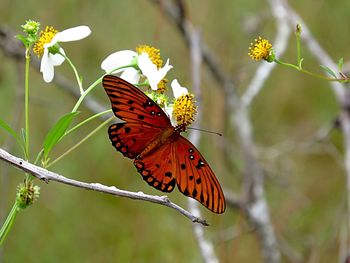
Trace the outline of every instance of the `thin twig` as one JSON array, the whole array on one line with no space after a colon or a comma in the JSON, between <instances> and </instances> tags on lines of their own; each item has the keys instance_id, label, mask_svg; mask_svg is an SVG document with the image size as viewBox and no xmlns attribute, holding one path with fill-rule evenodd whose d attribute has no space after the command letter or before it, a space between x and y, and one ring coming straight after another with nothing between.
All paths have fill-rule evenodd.
<instances>
[{"instance_id":1,"label":"thin twig","mask_svg":"<svg viewBox=\"0 0 350 263\"><path fill-rule=\"evenodd\" d=\"M141 192L132 192L119 189L113 186L107 186L97 183L89 183L83 182L68 178L53 172L47 170L43 168L32 164L12 155L4 150L0 148L0 159L22 170L31 174L37 178L46 182L53 181L69 185L76 187L95 191L113 195L115 196L124 197L132 199L146 201L166 206L176 210L195 223L199 223L205 226L208 226L208 224L205 220L200 218L193 215L189 212L174 203L171 202L168 197L164 196L157 196L145 194Z\"/></svg>"}]
</instances>

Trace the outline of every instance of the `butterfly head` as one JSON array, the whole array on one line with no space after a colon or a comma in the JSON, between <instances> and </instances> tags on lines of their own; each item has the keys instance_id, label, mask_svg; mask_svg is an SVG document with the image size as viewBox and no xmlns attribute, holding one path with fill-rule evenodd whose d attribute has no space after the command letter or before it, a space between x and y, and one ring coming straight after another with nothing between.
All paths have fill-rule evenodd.
<instances>
[{"instance_id":1,"label":"butterfly head","mask_svg":"<svg viewBox=\"0 0 350 263\"><path fill-rule=\"evenodd\" d=\"M188 126L184 123L180 124L176 126L175 125L175 129L174 127L176 133L180 134L181 132L185 132L186 130L186 126Z\"/></svg>"}]
</instances>

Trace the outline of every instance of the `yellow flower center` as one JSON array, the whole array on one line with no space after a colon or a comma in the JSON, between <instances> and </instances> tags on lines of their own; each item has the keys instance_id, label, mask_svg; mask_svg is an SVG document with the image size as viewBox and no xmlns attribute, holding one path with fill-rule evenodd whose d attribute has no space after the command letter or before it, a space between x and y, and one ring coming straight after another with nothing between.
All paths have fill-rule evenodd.
<instances>
[{"instance_id":1,"label":"yellow flower center","mask_svg":"<svg viewBox=\"0 0 350 263\"><path fill-rule=\"evenodd\" d=\"M44 52L44 45L48 43L50 43L53 38L58 32L57 30L50 26L46 26L45 30L43 31L41 31L40 36L38 40L35 44L33 48L34 53L38 55L38 57L42 56Z\"/></svg>"},{"instance_id":2,"label":"yellow flower center","mask_svg":"<svg viewBox=\"0 0 350 263\"><path fill-rule=\"evenodd\" d=\"M160 56L160 50L150 46L146 45L140 45L136 48L136 52L139 54L146 53L148 54L150 59L152 62L152 63L156 65L158 69L162 67L163 62Z\"/></svg>"},{"instance_id":3,"label":"yellow flower center","mask_svg":"<svg viewBox=\"0 0 350 263\"><path fill-rule=\"evenodd\" d=\"M159 88L156 91L157 93L162 94L167 90L167 86L166 85L168 82L169 81L165 78L164 78L158 83L157 87Z\"/></svg>"},{"instance_id":4,"label":"yellow flower center","mask_svg":"<svg viewBox=\"0 0 350 263\"><path fill-rule=\"evenodd\" d=\"M191 124L194 120L194 116L195 116L197 112L197 108L195 105L194 95L192 94L185 94L187 95L183 95L176 99L176 100L173 107L173 116L175 119L178 125L183 124L187 126Z\"/></svg>"},{"instance_id":5,"label":"yellow flower center","mask_svg":"<svg viewBox=\"0 0 350 263\"><path fill-rule=\"evenodd\" d=\"M255 44L251 43L251 45L249 48L250 52L248 54L253 60L258 61L262 59L268 59L269 56L271 52L272 46L269 42L269 41L260 37L257 39L255 39Z\"/></svg>"}]
</instances>

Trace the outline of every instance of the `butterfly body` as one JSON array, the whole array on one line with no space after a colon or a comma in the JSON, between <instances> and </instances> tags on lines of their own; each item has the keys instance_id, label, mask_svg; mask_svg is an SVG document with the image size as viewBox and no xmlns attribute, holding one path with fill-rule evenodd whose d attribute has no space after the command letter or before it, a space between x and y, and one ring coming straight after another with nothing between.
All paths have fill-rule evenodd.
<instances>
[{"instance_id":1,"label":"butterfly body","mask_svg":"<svg viewBox=\"0 0 350 263\"><path fill-rule=\"evenodd\" d=\"M157 138L150 142L146 147L136 158L139 159L153 152L166 143L170 143L177 139L179 137L180 133L180 132L185 130L185 126L183 125L178 125L180 126L172 127L174 126L164 128L160 133Z\"/></svg>"},{"instance_id":2,"label":"butterfly body","mask_svg":"<svg viewBox=\"0 0 350 263\"><path fill-rule=\"evenodd\" d=\"M103 85L112 105L112 109L116 117L126 122L111 125L108 130L109 136L113 146L126 157L132 159L137 170L148 184L159 190L166 192L170 192L177 186L182 193L200 202L210 210L216 213L223 213L225 210L225 201L223 193L219 183L209 165L204 158L192 143L180 134L186 130L186 124L181 124L176 126L172 126L169 118L163 110L140 90L124 80L120 78L110 75L106 75L103 79Z\"/></svg>"}]
</instances>

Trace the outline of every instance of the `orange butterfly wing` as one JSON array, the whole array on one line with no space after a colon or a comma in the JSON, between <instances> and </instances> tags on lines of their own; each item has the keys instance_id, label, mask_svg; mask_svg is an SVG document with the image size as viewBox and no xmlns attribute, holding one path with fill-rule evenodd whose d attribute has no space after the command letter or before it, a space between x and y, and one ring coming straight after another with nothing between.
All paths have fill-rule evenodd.
<instances>
[{"instance_id":1,"label":"orange butterfly wing","mask_svg":"<svg viewBox=\"0 0 350 263\"><path fill-rule=\"evenodd\" d=\"M114 111L115 116L129 123L147 124L163 128L172 126L170 120L166 114L161 108L139 89L121 78L111 75L107 75L103 77L103 85L108 96L111 102L113 113Z\"/></svg>"},{"instance_id":2,"label":"orange butterfly wing","mask_svg":"<svg viewBox=\"0 0 350 263\"><path fill-rule=\"evenodd\" d=\"M180 135L175 140L161 146L157 151L143 157L135 159L134 163L139 172L148 184L156 188L165 192L169 192L174 189L175 181L180 191L185 195L195 199L201 203L211 211L217 213L223 213L225 210L225 199L220 185L209 165L194 145L185 138Z\"/></svg>"},{"instance_id":3,"label":"orange butterfly wing","mask_svg":"<svg viewBox=\"0 0 350 263\"><path fill-rule=\"evenodd\" d=\"M134 161L134 165L145 181L151 186L155 187L155 188L164 192L170 192L174 189L176 182L175 178L176 172L176 168L175 161L173 157L173 151L172 146L174 145L170 143L166 143L161 146L155 151L141 158L137 156Z\"/></svg>"},{"instance_id":4,"label":"orange butterfly wing","mask_svg":"<svg viewBox=\"0 0 350 263\"><path fill-rule=\"evenodd\" d=\"M161 128L159 128L144 124L132 123L117 123L110 126L108 131L110 140L111 140L113 146L126 157L134 159L141 153L150 142L157 138L158 134L161 132Z\"/></svg>"},{"instance_id":5,"label":"orange butterfly wing","mask_svg":"<svg viewBox=\"0 0 350 263\"><path fill-rule=\"evenodd\" d=\"M225 210L225 201L223 193L219 183L210 167L203 157L193 144L183 137L175 132L173 138L164 142L155 150L148 153L141 157L139 156L149 145L158 140L164 129L168 128L175 129L171 124L170 120L164 111L141 91L121 78L110 75L106 75L103 79L103 85L110 100L112 105L112 109L116 117L126 121L125 123L119 123L111 125L109 129L109 136L114 147L125 156L134 160L134 164L139 172L147 183L155 188L164 192L171 192L177 184L180 191L187 196L191 197L200 202L210 210L216 213L223 213Z\"/></svg>"}]
</instances>

